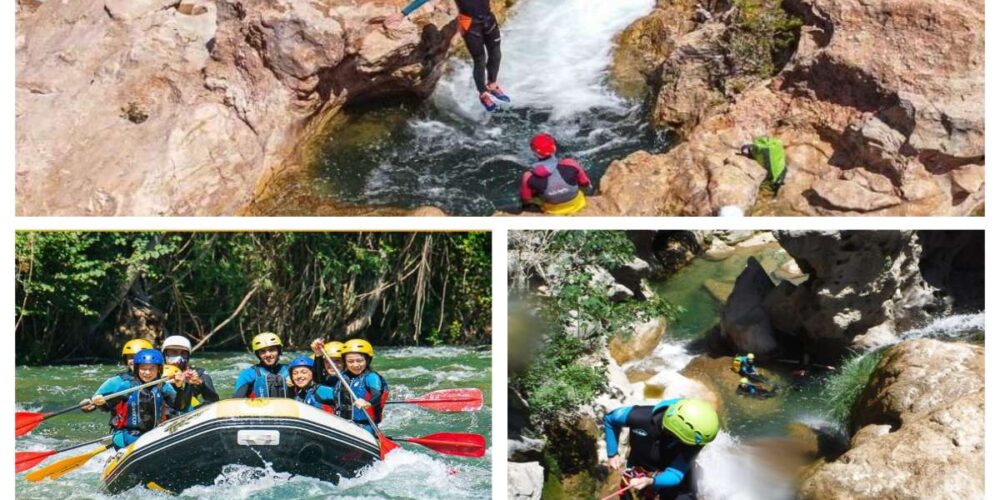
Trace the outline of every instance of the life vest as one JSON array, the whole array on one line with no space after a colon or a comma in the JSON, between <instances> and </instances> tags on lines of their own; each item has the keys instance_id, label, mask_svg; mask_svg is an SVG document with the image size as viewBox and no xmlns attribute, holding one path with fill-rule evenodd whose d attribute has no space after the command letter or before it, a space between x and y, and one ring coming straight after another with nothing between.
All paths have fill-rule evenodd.
<instances>
[{"instance_id":1,"label":"life vest","mask_svg":"<svg viewBox=\"0 0 1000 500\"><path fill-rule=\"evenodd\" d=\"M317 393L320 386L314 383L310 387L304 390L295 389L293 399L303 403L320 409L330 414L334 414L334 408L331 406L322 402Z\"/></svg>"},{"instance_id":2,"label":"life vest","mask_svg":"<svg viewBox=\"0 0 1000 500\"><path fill-rule=\"evenodd\" d=\"M352 391L356 397L370 402L371 406L367 411L369 415L376 424L381 423L383 410L389 395L389 390L388 385L384 378L378 373L366 368L364 372L348 380ZM372 396L372 392L367 380L370 375L377 377L382 387L382 392L377 400L371 400ZM352 421L367 423L367 421L362 410L352 407Z\"/></svg>"},{"instance_id":3,"label":"life vest","mask_svg":"<svg viewBox=\"0 0 1000 500\"><path fill-rule=\"evenodd\" d=\"M571 184L566 181L558 171L558 166L570 166L574 165L567 160L560 160L554 155L542 160L538 160L532 168L531 171L534 176L547 179L544 191L541 195L542 203L552 205L560 205L574 200L580 192L579 187Z\"/></svg>"},{"instance_id":4,"label":"life vest","mask_svg":"<svg viewBox=\"0 0 1000 500\"><path fill-rule=\"evenodd\" d=\"M115 407L111 423L112 429L145 432L150 430L166 418L165 402L162 390L158 385L131 393L126 399L117 403ZM138 385L138 381L132 380L132 387Z\"/></svg>"},{"instance_id":5,"label":"life vest","mask_svg":"<svg viewBox=\"0 0 1000 500\"><path fill-rule=\"evenodd\" d=\"M690 463L699 451L699 447L685 445L671 433L662 428L662 421L664 413L669 406L634 406L626 418L625 426L629 427L629 439L630 449L627 466L632 467L638 467L657 472L665 470L680 455L684 455Z\"/></svg>"},{"instance_id":6,"label":"life vest","mask_svg":"<svg viewBox=\"0 0 1000 500\"><path fill-rule=\"evenodd\" d=\"M259 365L254 366L256 378L253 387L251 398L258 397L269 397L278 398L289 397L286 380L287 366L283 365L279 365L277 373L272 373Z\"/></svg>"},{"instance_id":7,"label":"life vest","mask_svg":"<svg viewBox=\"0 0 1000 500\"><path fill-rule=\"evenodd\" d=\"M735 356L732 361L731 370L736 373L740 373L740 372L744 358L743 356Z\"/></svg>"}]
</instances>

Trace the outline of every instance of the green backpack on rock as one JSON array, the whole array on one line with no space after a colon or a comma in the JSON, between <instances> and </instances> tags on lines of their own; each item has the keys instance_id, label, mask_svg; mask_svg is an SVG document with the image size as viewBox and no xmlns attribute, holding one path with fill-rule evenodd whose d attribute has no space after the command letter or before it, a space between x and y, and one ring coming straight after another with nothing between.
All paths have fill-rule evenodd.
<instances>
[{"instance_id":1,"label":"green backpack on rock","mask_svg":"<svg viewBox=\"0 0 1000 500\"><path fill-rule=\"evenodd\" d=\"M786 174L786 166L784 149L782 141L775 137L764 136L756 138L753 142L751 150L753 159L763 166L768 172L771 183L776 189L782 185Z\"/></svg>"}]
</instances>

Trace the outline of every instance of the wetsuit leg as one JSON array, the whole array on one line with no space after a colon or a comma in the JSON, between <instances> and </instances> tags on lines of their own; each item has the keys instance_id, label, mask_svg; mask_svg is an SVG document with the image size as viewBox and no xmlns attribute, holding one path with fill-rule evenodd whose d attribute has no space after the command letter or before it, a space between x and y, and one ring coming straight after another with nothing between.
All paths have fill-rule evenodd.
<instances>
[{"instance_id":1,"label":"wetsuit leg","mask_svg":"<svg viewBox=\"0 0 1000 500\"><path fill-rule=\"evenodd\" d=\"M467 31L462 34L463 39L473 60L473 76L476 87L480 94L486 92L487 55L484 34L483 24L478 20L474 20Z\"/></svg>"},{"instance_id":2,"label":"wetsuit leg","mask_svg":"<svg viewBox=\"0 0 1000 500\"><path fill-rule=\"evenodd\" d=\"M496 83L500 67L501 57L501 34L496 17L491 15L489 19L484 22L485 26L484 33L484 41L488 56L486 69L487 71L487 83L490 84Z\"/></svg>"}]
</instances>

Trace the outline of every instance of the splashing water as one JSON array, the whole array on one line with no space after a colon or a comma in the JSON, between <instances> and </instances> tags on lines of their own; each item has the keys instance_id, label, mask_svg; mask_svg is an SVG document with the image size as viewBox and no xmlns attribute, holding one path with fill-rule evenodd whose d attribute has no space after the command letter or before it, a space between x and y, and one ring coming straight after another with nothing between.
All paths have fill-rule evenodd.
<instances>
[{"instance_id":1,"label":"splashing water","mask_svg":"<svg viewBox=\"0 0 1000 500\"><path fill-rule=\"evenodd\" d=\"M794 498L794 489L790 481L775 474L763 462L747 451L745 446L738 440L723 432L700 452L693 467L695 488L698 493L698 498L706 500L778 500Z\"/></svg>"},{"instance_id":2,"label":"splashing water","mask_svg":"<svg viewBox=\"0 0 1000 500\"><path fill-rule=\"evenodd\" d=\"M665 138L648 125L642 105L622 100L609 87L607 81L614 37L631 22L652 10L654 0L521 0L503 29L502 58L499 82L514 101L513 107L488 115L480 105L468 62L454 57L430 100L414 108L387 107L349 111L348 124L334 134L323 148L316 178L292 190L309 189L320 197L360 204L409 208L433 204L455 214L484 215L494 211L519 207L517 192L519 177L532 160L527 141L537 132L546 131L555 135L564 154L577 158L596 182L610 161L639 149L660 150L666 145Z\"/></svg>"},{"instance_id":3,"label":"splashing water","mask_svg":"<svg viewBox=\"0 0 1000 500\"><path fill-rule=\"evenodd\" d=\"M902 340L921 338L956 339L964 339L977 336L985 331L985 316L983 312L968 314L957 314L936 318L926 325L910 330L899 335Z\"/></svg>"}]
</instances>

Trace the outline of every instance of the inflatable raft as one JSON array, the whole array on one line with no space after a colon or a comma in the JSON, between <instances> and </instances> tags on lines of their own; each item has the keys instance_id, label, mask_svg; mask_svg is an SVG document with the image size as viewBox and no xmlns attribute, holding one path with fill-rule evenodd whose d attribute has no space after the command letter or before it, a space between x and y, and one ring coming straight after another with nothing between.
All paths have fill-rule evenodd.
<instances>
[{"instance_id":1,"label":"inflatable raft","mask_svg":"<svg viewBox=\"0 0 1000 500\"><path fill-rule=\"evenodd\" d=\"M212 484L225 466L232 464L260 467L269 464L273 470L307 476L336 483L340 477L353 477L362 468L380 459L379 445L372 435L351 422L290 399L259 398L255 399L229 399L201 407L190 413L170 420L145 434L110 460L102 475L103 488L110 493L117 493L141 484L152 489L178 493L191 486Z\"/></svg>"}]
</instances>

